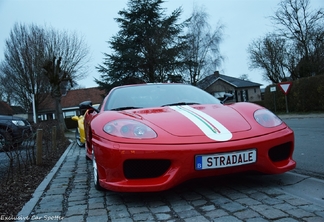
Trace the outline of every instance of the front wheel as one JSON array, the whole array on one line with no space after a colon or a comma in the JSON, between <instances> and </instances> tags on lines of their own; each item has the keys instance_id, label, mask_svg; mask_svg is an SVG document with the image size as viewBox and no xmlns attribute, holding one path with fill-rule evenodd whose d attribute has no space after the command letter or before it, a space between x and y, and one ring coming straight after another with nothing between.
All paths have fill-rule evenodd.
<instances>
[{"instance_id":1,"label":"front wheel","mask_svg":"<svg viewBox=\"0 0 324 222\"><path fill-rule=\"evenodd\" d=\"M85 156L86 160L93 160L91 159L93 154L92 153L91 151L91 157L90 157L86 154L88 154L88 143L85 143ZM89 152L90 152L90 151L89 150Z\"/></svg>"},{"instance_id":2,"label":"front wheel","mask_svg":"<svg viewBox=\"0 0 324 222\"><path fill-rule=\"evenodd\" d=\"M96 160L93 149L92 150L92 156L93 168L94 184L95 188L98 190L103 190L103 189L100 185L99 181L99 177L98 172Z\"/></svg>"},{"instance_id":3,"label":"front wheel","mask_svg":"<svg viewBox=\"0 0 324 222\"><path fill-rule=\"evenodd\" d=\"M85 144L81 142L80 137L79 129L77 127L75 134L75 138L77 143L79 147L84 147L85 145Z\"/></svg>"}]
</instances>

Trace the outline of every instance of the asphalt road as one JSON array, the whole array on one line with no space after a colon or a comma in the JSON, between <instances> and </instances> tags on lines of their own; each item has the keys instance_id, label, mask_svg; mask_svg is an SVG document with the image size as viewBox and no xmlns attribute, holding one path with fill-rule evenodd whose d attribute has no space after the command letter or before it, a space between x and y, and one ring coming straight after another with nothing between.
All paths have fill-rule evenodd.
<instances>
[{"instance_id":1,"label":"asphalt road","mask_svg":"<svg viewBox=\"0 0 324 222\"><path fill-rule=\"evenodd\" d=\"M295 131L295 149L293 157L297 163L297 168L293 171L295 172L306 175L321 178L319 179L324 179L324 118L290 118L283 120Z\"/></svg>"}]
</instances>

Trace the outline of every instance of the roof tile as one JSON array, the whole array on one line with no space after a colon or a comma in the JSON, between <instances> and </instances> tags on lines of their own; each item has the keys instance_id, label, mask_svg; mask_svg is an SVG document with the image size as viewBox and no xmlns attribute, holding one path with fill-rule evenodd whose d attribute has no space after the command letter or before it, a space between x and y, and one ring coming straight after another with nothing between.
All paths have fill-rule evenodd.
<instances>
[{"instance_id":1,"label":"roof tile","mask_svg":"<svg viewBox=\"0 0 324 222\"><path fill-rule=\"evenodd\" d=\"M13 111L11 107L5 102L4 101L0 101L0 114L3 115L13 115Z\"/></svg>"},{"instance_id":2,"label":"roof tile","mask_svg":"<svg viewBox=\"0 0 324 222\"><path fill-rule=\"evenodd\" d=\"M257 83L245 80L220 74L218 75L212 74L199 81L197 84L198 87L205 90L206 89L217 81L220 80L222 80L232 85L236 88L256 87L258 87L262 85L262 84Z\"/></svg>"},{"instance_id":3,"label":"roof tile","mask_svg":"<svg viewBox=\"0 0 324 222\"><path fill-rule=\"evenodd\" d=\"M62 108L77 107L81 102L86 101L92 101L93 104L99 104L102 102L105 95L105 91L98 88L99 87L95 87L93 88L88 88L72 90L67 91L65 95L61 97L61 104ZM41 105L40 103L39 109L40 111L49 110L54 110L55 108L55 100L49 94L49 98L45 100Z\"/></svg>"}]
</instances>

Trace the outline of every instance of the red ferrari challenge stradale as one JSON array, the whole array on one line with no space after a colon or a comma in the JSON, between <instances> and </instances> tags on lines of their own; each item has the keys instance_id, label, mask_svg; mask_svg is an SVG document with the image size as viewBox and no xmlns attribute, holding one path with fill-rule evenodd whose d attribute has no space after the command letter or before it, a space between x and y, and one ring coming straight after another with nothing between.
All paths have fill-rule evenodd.
<instances>
[{"instance_id":1,"label":"red ferrari challenge stradale","mask_svg":"<svg viewBox=\"0 0 324 222\"><path fill-rule=\"evenodd\" d=\"M194 86L183 84L168 83L166 84L143 84L122 86L112 89L98 109L93 107L90 101L86 101L80 104L80 108L89 109L84 119L86 139L86 155L93 163L95 188L100 189L106 189L119 192L149 192L166 190L189 179L252 171L256 171L266 174L278 174L294 169L296 164L292 158L294 147L294 133L283 121L267 109L252 103L235 103L228 105L224 105L217 99L208 93Z\"/></svg>"}]
</instances>

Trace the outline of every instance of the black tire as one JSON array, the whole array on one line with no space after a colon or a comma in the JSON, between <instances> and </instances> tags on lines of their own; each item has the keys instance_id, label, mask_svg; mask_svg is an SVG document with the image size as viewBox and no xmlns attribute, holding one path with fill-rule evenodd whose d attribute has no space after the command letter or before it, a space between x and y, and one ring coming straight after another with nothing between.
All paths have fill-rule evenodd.
<instances>
[{"instance_id":1,"label":"black tire","mask_svg":"<svg viewBox=\"0 0 324 222\"><path fill-rule=\"evenodd\" d=\"M96 160L93 149L92 151L92 155L93 169L93 176L95 189L100 190L98 191L102 191L103 189L100 185L99 181L99 177L98 172Z\"/></svg>"},{"instance_id":2,"label":"black tire","mask_svg":"<svg viewBox=\"0 0 324 222\"><path fill-rule=\"evenodd\" d=\"M85 145L85 144L81 142L80 138L80 134L78 129L77 127L75 134L75 138L77 143L79 147L84 147Z\"/></svg>"},{"instance_id":3,"label":"black tire","mask_svg":"<svg viewBox=\"0 0 324 222\"><path fill-rule=\"evenodd\" d=\"M6 131L2 129L0 129L0 152L3 151L7 151L11 149L9 148L11 148L13 144L12 143L12 138L10 134Z\"/></svg>"},{"instance_id":4,"label":"black tire","mask_svg":"<svg viewBox=\"0 0 324 222\"><path fill-rule=\"evenodd\" d=\"M90 157L89 158L87 154L88 150L88 144L85 143L85 158L88 162L88 160L92 161Z\"/></svg>"}]
</instances>

